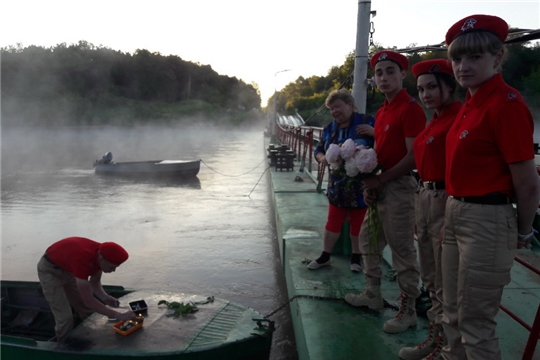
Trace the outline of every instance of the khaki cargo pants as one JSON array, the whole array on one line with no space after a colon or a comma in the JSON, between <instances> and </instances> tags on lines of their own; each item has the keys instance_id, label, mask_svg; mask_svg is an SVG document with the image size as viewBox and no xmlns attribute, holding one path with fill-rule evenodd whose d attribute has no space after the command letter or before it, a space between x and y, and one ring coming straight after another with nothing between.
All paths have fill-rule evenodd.
<instances>
[{"instance_id":1,"label":"khaki cargo pants","mask_svg":"<svg viewBox=\"0 0 540 360\"><path fill-rule=\"evenodd\" d=\"M421 188L415 199L415 213L417 232L418 246L420 269L420 274L424 285L429 292L432 305L427 312L427 316L430 322L434 323L438 327L442 327L441 323L443 311L442 303L443 295L441 266L442 240L441 232L443 228L446 203L448 196L445 190L430 190Z\"/></svg>"},{"instance_id":2,"label":"khaki cargo pants","mask_svg":"<svg viewBox=\"0 0 540 360\"><path fill-rule=\"evenodd\" d=\"M449 343L443 348L443 359L486 359L493 360L502 359L496 330L495 317L498 313L504 286L511 281L510 272L516 254L517 240L517 219L511 204L499 205L488 205L465 203L451 197L447 200L445 219L445 232L442 255L443 287L443 327Z\"/></svg>"},{"instance_id":3,"label":"khaki cargo pants","mask_svg":"<svg viewBox=\"0 0 540 360\"><path fill-rule=\"evenodd\" d=\"M75 308L82 320L92 314L92 310L86 307L80 295L77 287L75 278L71 273L60 268L41 257L37 267L38 275L43 291L45 297L49 304L55 319L55 331L58 342L63 342L74 326L74 322L71 305Z\"/></svg>"},{"instance_id":4,"label":"khaki cargo pants","mask_svg":"<svg viewBox=\"0 0 540 360\"><path fill-rule=\"evenodd\" d=\"M403 176L386 184L380 192L377 207L383 230L378 235L378 249L370 246L371 236L370 231L369 210L364 219L359 237L360 247L364 264L364 272L368 286L379 285L382 277L381 262L381 257L384 247L388 244L392 253L392 265L397 273L397 281L401 292L407 295L412 299L416 299L420 295L419 284L419 272L416 249L414 245L414 196L416 188L416 182L413 176Z\"/></svg>"}]
</instances>

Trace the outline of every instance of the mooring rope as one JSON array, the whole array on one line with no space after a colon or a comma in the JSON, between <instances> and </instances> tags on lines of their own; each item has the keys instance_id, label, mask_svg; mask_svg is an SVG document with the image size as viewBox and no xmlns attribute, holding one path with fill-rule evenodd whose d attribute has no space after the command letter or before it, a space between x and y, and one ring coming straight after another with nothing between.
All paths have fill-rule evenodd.
<instances>
[{"instance_id":1,"label":"mooring rope","mask_svg":"<svg viewBox=\"0 0 540 360\"><path fill-rule=\"evenodd\" d=\"M199 160L211 170L223 176L230 177L238 177L246 175L250 173L259 167L262 163L266 161L266 159L264 159L257 165L252 169L244 173L236 175L233 175L225 174L216 170L212 168L201 159ZM266 168L265 172L267 170Z\"/></svg>"}]
</instances>

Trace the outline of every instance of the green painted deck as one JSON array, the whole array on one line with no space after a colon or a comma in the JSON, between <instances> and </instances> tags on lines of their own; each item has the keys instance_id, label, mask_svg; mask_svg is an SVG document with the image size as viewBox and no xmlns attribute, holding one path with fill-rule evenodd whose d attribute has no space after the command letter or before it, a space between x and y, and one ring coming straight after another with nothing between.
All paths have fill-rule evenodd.
<instances>
[{"instance_id":1,"label":"green painted deck","mask_svg":"<svg viewBox=\"0 0 540 360\"><path fill-rule=\"evenodd\" d=\"M271 190L273 198L278 238L289 297L300 295L308 295L343 298L348 292L358 292L366 288L363 273L352 273L349 268L349 257L350 245L341 240L337 243L332 256L332 266L309 271L304 260L317 258L322 250L322 236L326 219L328 202L324 193L317 193L316 184L310 175L299 171L300 163L295 161L294 171L282 171L271 168ZM355 308L342 301L298 298L291 302L290 306L297 345L299 360L398 359L398 352L401 347L414 345L423 341L427 334L428 320L420 316L418 325L401 334L387 334L382 329L384 322L396 315L394 310L387 308L380 312ZM531 326L540 302L540 276L516 263L513 269L512 282L505 289L502 304L518 315ZM497 317L499 337L504 359L512 360L521 359L530 332L501 310ZM394 304L399 295L398 284L387 276L382 285L383 297L390 303ZM524 249L519 255L536 267L540 267L540 256ZM391 270L388 247L384 255L386 265L383 269L386 276ZM533 359L540 359L539 345ZM294 181L298 177L304 181Z\"/></svg>"}]
</instances>

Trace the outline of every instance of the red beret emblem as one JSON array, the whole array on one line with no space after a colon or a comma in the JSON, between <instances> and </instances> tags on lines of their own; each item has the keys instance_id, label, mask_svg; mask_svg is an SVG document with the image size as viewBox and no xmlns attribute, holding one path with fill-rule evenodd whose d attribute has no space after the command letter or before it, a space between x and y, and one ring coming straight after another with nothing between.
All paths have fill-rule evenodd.
<instances>
[{"instance_id":1,"label":"red beret emblem","mask_svg":"<svg viewBox=\"0 0 540 360\"><path fill-rule=\"evenodd\" d=\"M498 37L502 43L505 41L508 35L508 24L502 19L496 16L488 15L478 14L476 15L472 15L464 18L455 23L447 32L445 39L446 44L449 46L454 39L464 33L471 31L487 31L492 33Z\"/></svg>"},{"instance_id":2,"label":"red beret emblem","mask_svg":"<svg viewBox=\"0 0 540 360\"><path fill-rule=\"evenodd\" d=\"M509 99L513 99L517 98L517 97L516 93L514 93L510 92L509 94L508 92L507 98Z\"/></svg>"},{"instance_id":3,"label":"red beret emblem","mask_svg":"<svg viewBox=\"0 0 540 360\"><path fill-rule=\"evenodd\" d=\"M401 69L407 71L409 66L407 57L398 53L394 51L388 50L384 50L375 54L371 57L370 64L373 69L375 69L376 63L384 61L391 61L399 65Z\"/></svg>"},{"instance_id":4,"label":"red beret emblem","mask_svg":"<svg viewBox=\"0 0 540 360\"><path fill-rule=\"evenodd\" d=\"M429 71L429 72L434 73L438 73L440 71L440 67L437 63L436 65L432 66Z\"/></svg>"},{"instance_id":5,"label":"red beret emblem","mask_svg":"<svg viewBox=\"0 0 540 360\"><path fill-rule=\"evenodd\" d=\"M470 29L474 28L474 23L475 25L477 21L473 18L468 18L470 19L467 19L461 28L461 31L467 31L465 30Z\"/></svg>"}]
</instances>

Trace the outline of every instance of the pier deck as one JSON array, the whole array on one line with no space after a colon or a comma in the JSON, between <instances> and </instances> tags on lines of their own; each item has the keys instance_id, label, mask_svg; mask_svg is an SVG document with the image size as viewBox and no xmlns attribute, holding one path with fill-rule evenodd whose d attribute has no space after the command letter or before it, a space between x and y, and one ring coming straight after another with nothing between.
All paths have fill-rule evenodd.
<instances>
[{"instance_id":1,"label":"pier deck","mask_svg":"<svg viewBox=\"0 0 540 360\"><path fill-rule=\"evenodd\" d=\"M349 256L342 251L348 244L338 243L334 250L342 255L333 254L331 266L315 270L307 269L306 261L318 257L322 248L322 237L327 214L328 201L324 193L317 193L315 181L306 173L298 171L299 163L295 161L294 171L280 171L270 170L271 186L281 258L286 279L289 298L300 295L335 298L343 298L348 292L358 292L364 289L366 284L362 273L352 273L349 268ZM387 308L380 312L355 308L339 300L328 300L300 297L290 303L291 313L300 360L397 359L400 347L413 345L423 341L427 335L428 320L424 317L419 317L418 325L401 334L387 334L382 329L384 322L395 315L395 310ZM531 325L540 301L540 277L517 263L513 267L512 282L504 289L503 304ZM497 316L499 336L504 359L521 359L530 332L501 310ZM383 298L394 305L399 295L397 283L393 280L388 247L384 255L386 266L382 267L385 277L382 283ZM526 250L519 254L535 266L539 266L538 256ZM533 359L540 359L540 352L538 348Z\"/></svg>"}]
</instances>

